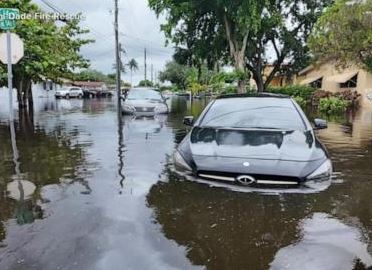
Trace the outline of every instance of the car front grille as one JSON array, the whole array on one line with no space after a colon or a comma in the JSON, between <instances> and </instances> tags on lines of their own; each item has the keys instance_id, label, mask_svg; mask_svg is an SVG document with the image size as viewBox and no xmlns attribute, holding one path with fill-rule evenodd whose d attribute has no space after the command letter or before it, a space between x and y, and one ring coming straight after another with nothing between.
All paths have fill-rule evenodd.
<instances>
[{"instance_id":1,"label":"car front grille","mask_svg":"<svg viewBox=\"0 0 372 270\"><path fill-rule=\"evenodd\" d=\"M249 176L253 177L256 181L250 185L285 185L289 186L298 185L301 183L301 179L296 177L288 176L271 175L255 174L246 174ZM237 178L243 174L214 171L198 171L197 175L201 178L206 180L219 181L234 183L238 183Z\"/></svg>"},{"instance_id":2,"label":"car front grille","mask_svg":"<svg viewBox=\"0 0 372 270\"><path fill-rule=\"evenodd\" d=\"M155 111L155 107L135 107L136 112L141 112L139 113L144 112L153 112Z\"/></svg>"}]
</instances>

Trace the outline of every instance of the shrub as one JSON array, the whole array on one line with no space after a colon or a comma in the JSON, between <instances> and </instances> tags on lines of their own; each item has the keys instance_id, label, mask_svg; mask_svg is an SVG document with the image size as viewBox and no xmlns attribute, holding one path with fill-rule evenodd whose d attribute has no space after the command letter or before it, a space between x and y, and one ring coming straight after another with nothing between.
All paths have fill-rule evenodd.
<instances>
[{"instance_id":1,"label":"shrub","mask_svg":"<svg viewBox=\"0 0 372 270\"><path fill-rule=\"evenodd\" d=\"M311 87L307 86L297 85L288 85L290 86L278 87L272 87L266 90L271 93L282 94L287 95L293 97L300 97L308 103L311 101L312 96L315 91L315 89Z\"/></svg>"},{"instance_id":2,"label":"shrub","mask_svg":"<svg viewBox=\"0 0 372 270\"><path fill-rule=\"evenodd\" d=\"M320 90L316 90L313 94L312 98L311 103L313 106L318 106L321 99L329 98L333 96L333 93L328 91Z\"/></svg>"},{"instance_id":3,"label":"shrub","mask_svg":"<svg viewBox=\"0 0 372 270\"><path fill-rule=\"evenodd\" d=\"M324 98L320 99L319 106L319 108L320 112L329 114L336 113L341 113L346 111L350 105L350 103L349 102L338 97L331 97L327 98Z\"/></svg>"},{"instance_id":4,"label":"shrub","mask_svg":"<svg viewBox=\"0 0 372 270\"><path fill-rule=\"evenodd\" d=\"M359 102L361 95L356 91L349 90L345 90L345 91L335 93L334 96L337 97L338 97L348 102L351 107L355 108L359 107Z\"/></svg>"},{"instance_id":5,"label":"shrub","mask_svg":"<svg viewBox=\"0 0 372 270\"><path fill-rule=\"evenodd\" d=\"M222 94L236 94L238 91L237 87L235 86L226 86L221 93Z\"/></svg>"},{"instance_id":6,"label":"shrub","mask_svg":"<svg viewBox=\"0 0 372 270\"><path fill-rule=\"evenodd\" d=\"M299 96L295 97L294 98L294 99L298 104L299 105L303 108L305 108L307 106L308 102L309 101L307 101L303 98Z\"/></svg>"}]
</instances>

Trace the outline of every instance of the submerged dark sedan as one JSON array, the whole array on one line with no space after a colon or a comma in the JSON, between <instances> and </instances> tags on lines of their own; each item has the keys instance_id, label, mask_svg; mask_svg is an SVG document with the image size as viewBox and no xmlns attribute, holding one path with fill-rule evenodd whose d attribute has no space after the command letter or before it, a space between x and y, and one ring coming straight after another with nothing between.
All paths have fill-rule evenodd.
<instances>
[{"instance_id":1,"label":"submerged dark sedan","mask_svg":"<svg viewBox=\"0 0 372 270\"><path fill-rule=\"evenodd\" d=\"M286 96L267 94L257 95L236 95L222 96L211 102L196 121L191 117L185 117L184 123L193 127L191 131L180 144L174 155L174 161L176 169L206 180L230 182L248 186L261 185L298 185L307 181L322 181L329 180L332 172L332 164L324 147L318 140L314 132L315 129L323 129L327 127L326 120L316 119L313 128L302 110L294 100Z\"/></svg>"},{"instance_id":2,"label":"submerged dark sedan","mask_svg":"<svg viewBox=\"0 0 372 270\"><path fill-rule=\"evenodd\" d=\"M132 88L128 93L125 99L122 110L124 114L131 115L150 115L165 114L169 112L168 107L166 103L166 99L162 96L160 92L156 91L156 89L148 88Z\"/></svg>"}]
</instances>

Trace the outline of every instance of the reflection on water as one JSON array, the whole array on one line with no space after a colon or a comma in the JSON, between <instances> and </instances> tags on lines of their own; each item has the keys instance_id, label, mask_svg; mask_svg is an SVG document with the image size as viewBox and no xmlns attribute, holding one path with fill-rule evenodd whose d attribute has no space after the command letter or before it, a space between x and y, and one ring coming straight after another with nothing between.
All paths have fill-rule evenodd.
<instances>
[{"instance_id":1,"label":"reflection on water","mask_svg":"<svg viewBox=\"0 0 372 270\"><path fill-rule=\"evenodd\" d=\"M315 213L312 218L306 219L301 222L302 237L299 242L283 248L277 253L274 260L271 265L271 269L275 270L286 269L299 269L310 270L315 269L319 270L334 269L365 269L372 266L372 257L367 250L367 245L363 242L363 236L357 228L346 225L337 220L330 217L326 214L320 213Z\"/></svg>"},{"instance_id":2,"label":"reflection on water","mask_svg":"<svg viewBox=\"0 0 372 270\"><path fill-rule=\"evenodd\" d=\"M18 224L32 223L35 219L42 218L42 208L40 204L43 198L40 193L43 187L54 184L65 183L72 183L80 180L89 192L89 185L83 180L82 176L85 165L85 160L83 146L78 143L79 131L73 130L67 133L63 126L57 126L52 132L39 127L35 129L31 119L25 119L21 116L14 131L14 143L11 143L11 138L8 124L4 122L0 123L0 151L1 155L0 164L0 230L0 242L5 236L3 224L7 219L14 217Z\"/></svg>"},{"instance_id":3,"label":"reflection on water","mask_svg":"<svg viewBox=\"0 0 372 270\"><path fill-rule=\"evenodd\" d=\"M279 193L275 196L259 193L232 192L224 188L212 187L184 180L171 171L170 157L175 147L189 131L181 122L184 115L198 116L207 104L207 100L198 100L190 104L186 99L176 98L170 99L171 115L154 118L117 117L115 100L56 100L51 96L36 99L34 118L20 115L15 127L20 166L20 180L15 176L9 129L6 119L7 111L0 105L0 269L88 269L270 269L347 269L364 269L371 267L372 211L371 203L372 185L372 112L364 111L331 122L328 130L319 131L319 137L326 145L334 162L336 173L332 185L322 192L309 194L293 193ZM282 143L280 137L273 147L278 148Z\"/></svg>"}]
</instances>

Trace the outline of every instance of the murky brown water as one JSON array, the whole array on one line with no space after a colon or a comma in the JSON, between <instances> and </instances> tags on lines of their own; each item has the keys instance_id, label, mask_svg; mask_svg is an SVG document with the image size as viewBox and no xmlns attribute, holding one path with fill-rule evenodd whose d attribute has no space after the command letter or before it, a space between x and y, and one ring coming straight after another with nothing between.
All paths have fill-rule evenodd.
<instances>
[{"instance_id":1,"label":"murky brown water","mask_svg":"<svg viewBox=\"0 0 372 270\"><path fill-rule=\"evenodd\" d=\"M328 130L321 131L319 135L330 151L336 171L332 185L325 191L310 194L294 193L271 194L252 192L236 192L223 188L213 188L203 184L183 180L173 173L169 164L171 153L186 131L181 120L187 114L199 115L206 102L198 101L191 105L183 99L172 99L172 115L155 119L133 119L126 117L120 125L115 108L116 100L54 100L53 96L37 98L34 119L23 117L16 123L17 147L19 154L20 175L16 176L5 103L6 93L0 90L0 269L188 269L366 269L372 265L372 111L363 111L333 120Z\"/></svg>"}]
</instances>

